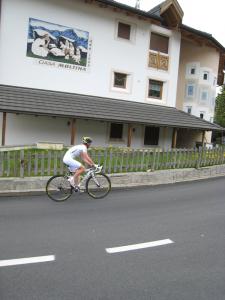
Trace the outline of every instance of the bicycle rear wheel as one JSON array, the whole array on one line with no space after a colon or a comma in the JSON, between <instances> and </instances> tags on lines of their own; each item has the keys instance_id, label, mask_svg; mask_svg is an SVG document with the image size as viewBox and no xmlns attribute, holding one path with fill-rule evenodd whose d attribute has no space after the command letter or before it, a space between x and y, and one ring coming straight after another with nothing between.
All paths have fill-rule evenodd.
<instances>
[{"instance_id":1,"label":"bicycle rear wheel","mask_svg":"<svg viewBox=\"0 0 225 300\"><path fill-rule=\"evenodd\" d=\"M55 175L49 179L46 185L46 192L49 198L57 202L61 202L66 200L71 196L72 192L72 188L69 182L68 181L66 176L62 175Z\"/></svg>"},{"instance_id":2,"label":"bicycle rear wheel","mask_svg":"<svg viewBox=\"0 0 225 300\"><path fill-rule=\"evenodd\" d=\"M110 191L111 189L111 182L108 176L103 173L97 173L99 174L95 174L94 177L90 176L87 180L86 185L86 190L88 194L92 197L97 199L105 197Z\"/></svg>"}]
</instances>

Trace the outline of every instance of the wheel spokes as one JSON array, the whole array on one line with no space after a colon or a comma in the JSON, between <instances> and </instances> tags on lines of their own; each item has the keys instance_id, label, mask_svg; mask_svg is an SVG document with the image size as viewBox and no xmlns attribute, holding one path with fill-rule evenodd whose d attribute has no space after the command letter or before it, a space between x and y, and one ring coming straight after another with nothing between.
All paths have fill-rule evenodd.
<instances>
[{"instance_id":1,"label":"wheel spokes","mask_svg":"<svg viewBox=\"0 0 225 300\"><path fill-rule=\"evenodd\" d=\"M95 176L89 179L88 186L88 191L89 195L95 198L101 198L108 194L109 190L110 192L111 186L109 180L107 177L101 174L95 174Z\"/></svg>"},{"instance_id":2,"label":"wheel spokes","mask_svg":"<svg viewBox=\"0 0 225 300\"><path fill-rule=\"evenodd\" d=\"M67 179L67 178L64 177L63 176L59 177L53 177L49 182L47 186L47 193L50 198L56 201L62 201L67 199L71 194L71 188L70 184Z\"/></svg>"}]
</instances>

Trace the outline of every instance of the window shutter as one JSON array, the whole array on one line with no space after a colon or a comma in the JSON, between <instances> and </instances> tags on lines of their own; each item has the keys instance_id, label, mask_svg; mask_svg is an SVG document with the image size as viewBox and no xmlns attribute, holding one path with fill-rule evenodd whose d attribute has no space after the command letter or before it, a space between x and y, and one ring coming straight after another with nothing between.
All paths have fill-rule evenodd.
<instances>
[{"instance_id":1,"label":"window shutter","mask_svg":"<svg viewBox=\"0 0 225 300\"><path fill-rule=\"evenodd\" d=\"M125 24L120 22L118 24L118 37L125 39L130 40L130 38L131 26L129 24Z\"/></svg>"}]
</instances>

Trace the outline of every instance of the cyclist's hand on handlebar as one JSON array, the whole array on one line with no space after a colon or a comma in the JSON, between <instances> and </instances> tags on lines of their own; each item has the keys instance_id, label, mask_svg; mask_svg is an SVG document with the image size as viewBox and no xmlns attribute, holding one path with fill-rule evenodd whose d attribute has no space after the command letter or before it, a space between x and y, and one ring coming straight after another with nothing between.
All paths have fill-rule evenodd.
<instances>
[{"instance_id":1,"label":"cyclist's hand on handlebar","mask_svg":"<svg viewBox=\"0 0 225 300\"><path fill-rule=\"evenodd\" d=\"M97 169L99 167L98 164L94 164L91 166L93 169Z\"/></svg>"}]
</instances>

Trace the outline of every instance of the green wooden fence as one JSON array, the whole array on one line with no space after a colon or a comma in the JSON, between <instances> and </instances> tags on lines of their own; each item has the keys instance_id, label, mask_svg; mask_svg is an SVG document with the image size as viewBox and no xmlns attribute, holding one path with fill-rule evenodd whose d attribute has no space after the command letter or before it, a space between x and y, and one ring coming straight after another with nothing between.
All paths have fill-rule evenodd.
<instances>
[{"instance_id":1,"label":"green wooden fence","mask_svg":"<svg viewBox=\"0 0 225 300\"><path fill-rule=\"evenodd\" d=\"M114 173L134 172L151 170L151 171L167 169L190 168L200 168L202 167L216 165L225 163L225 150L224 146L219 148L211 149L173 149L165 151L162 151L158 149L153 150L139 149L116 148L96 149L91 149L89 153L93 160L97 163L104 166L104 171L109 174ZM64 154L66 150L62 151L33 149L21 149L23 150L11 151L0 151L0 177L12 177L47 176L64 173L67 169L62 160Z\"/></svg>"}]
</instances>

